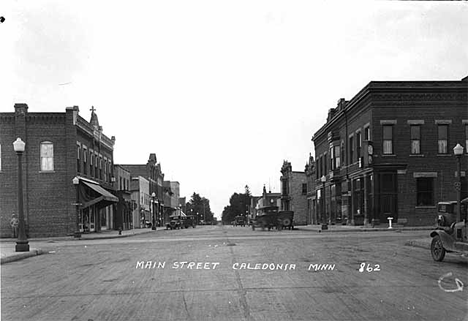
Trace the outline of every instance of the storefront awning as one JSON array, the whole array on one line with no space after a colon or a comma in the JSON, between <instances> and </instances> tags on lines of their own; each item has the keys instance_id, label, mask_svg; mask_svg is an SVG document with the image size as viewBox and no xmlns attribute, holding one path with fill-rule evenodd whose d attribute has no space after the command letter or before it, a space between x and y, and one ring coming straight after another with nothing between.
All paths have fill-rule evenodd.
<instances>
[{"instance_id":1,"label":"storefront awning","mask_svg":"<svg viewBox=\"0 0 468 321\"><path fill-rule=\"evenodd\" d=\"M88 187L98 194L99 196L84 202L82 205L83 208L85 208L102 202L103 203L98 205L103 205L103 207L110 205L110 203L116 203L119 201L118 198L97 184L95 184L82 180L81 182Z\"/></svg>"}]
</instances>

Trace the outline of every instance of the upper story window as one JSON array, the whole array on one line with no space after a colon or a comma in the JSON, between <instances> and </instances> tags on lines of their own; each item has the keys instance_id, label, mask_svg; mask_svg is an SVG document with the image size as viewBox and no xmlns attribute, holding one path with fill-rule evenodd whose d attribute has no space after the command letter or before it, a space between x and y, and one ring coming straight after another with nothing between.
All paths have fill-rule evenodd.
<instances>
[{"instance_id":1,"label":"upper story window","mask_svg":"<svg viewBox=\"0 0 468 321\"><path fill-rule=\"evenodd\" d=\"M40 146L40 165L41 171L53 171L54 169L54 159L53 144L50 142L42 142Z\"/></svg>"},{"instance_id":2,"label":"upper story window","mask_svg":"<svg viewBox=\"0 0 468 321\"><path fill-rule=\"evenodd\" d=\"M99 157L96 153L95 155L95 168L94 172L95 174L95 178L99 178Z\"/></svg>"},{"instance_id":3,"label":"upper story window","mask_svg":"<svg viewBox=\"0 0 468 321\"><path fill-rule=\"evenodd\" d=\"M448 152L448 125L446 124L439 124L438 127L438 154L447 154Z\"/></svg>"},{"instance_id":4,"label":"upper story window","mask_svg":"<svg viewBox=\"0 0 468 321\"><path fill-rule=\"evenodd\" d=\"M1 143L0 146L0 172L2 169L2 152Z\"/></svg>"},{"instance_id":5,"label":"upper story window","mask_svg":"<svg viewBox=\"0 0 468 321\"><path fill-rule=\"evenodd\" d=\"M302 195L306 195L307 193L307 183L302 183Z\"/></svg>"},{"instance_id":6,"label":"upper story window","mask_svg":"<svg viewBox=\"0 0 468 321\"><path fill-rule=\"evenodd\" d=\"M371 141L371 137L370 126L366 126L364 129L364 140L369 141Z\"/></svg>"},{"instance_id":7,"label":"upper story window","mask_svg":"<svg viewBox=\"0 0 468 321\"><path fill-rule=\"evenodd\" d=\"M411 144L411 154L420 154L421 152L421 131L420 133L421 126L419 125L412 125L410 126Z\"/></svg>"},{"instance_id":8,"label":"upper story window","mask_svg":"<svg viewBox=\"0 0 468 321\"><path fill-rule=\"evenodd\" d=\"M465 124L465 153L467 153L468 155L468 124ZM1 150L0 152L0 163L1 161ZM0 165L0 169L1 171L1 167Z\"/></svg>"},{"instance_id":9,"label":"upper story window","mask_svg":"<svg viewBox=\"0 0 468 321\"><path fill-rule=\"evenodd\" d=\"M361 131L358 131L356 134L356 146L357 156L358 158L362 156L361 154L362 142L362 136Z\"/></svg>"},{"instance_id":10,"label":"upper story window","mask_svg":"<svg viewBox=\"0 0 468 321\"><path fill-rule=\"evenodd\" d=\"M88 152L86 148L83 148L83 174L87 175L87 166L88 156Z\"/></svg>"},{"instance_id":11,"label":"upper story window","mask_svg":"<svg viewBox=\"0 0 468 321\"><path fill-rule=\"evenodd\" d=\"M383 125L383 154L388 155L390 155L394 153L393 146L393 125Z\"/></svg>"},{"instance_id":12,"label":"upper story window","mask_svg":"<svg viewBox=\"0 0 468 321\"><path fill-rule=\"evenodd\" d=\"M104 181L107 182L107 160L108 159L104 158L104 162L103 166L104 172Z\"/></svg>"},{"instance_id":13,"label":"upper story window","mask_svg":"<svg viewBox=\"0 0 468 321\"><path fill-rule=\"evenodd\" d=\"M351 136L349 138L349 160L350 158L349 164L352 164L354 160L354 138L355 137Z\"/></svg>"},{"instance_id":14,"label":"upper story window","mask_svg":"<svg viewBox=\"0 0 468 321\"><path fill-rule=\"evenodd\" d=\"M80 173L81 171L81 146L79 145L77 145L77 172Z\"/></svg>"}]
</instances>

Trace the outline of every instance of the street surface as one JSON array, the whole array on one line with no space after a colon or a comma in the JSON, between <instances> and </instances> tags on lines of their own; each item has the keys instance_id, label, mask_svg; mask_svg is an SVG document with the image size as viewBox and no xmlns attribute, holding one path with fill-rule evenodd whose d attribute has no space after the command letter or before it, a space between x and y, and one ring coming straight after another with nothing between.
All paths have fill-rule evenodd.
<instances>
[{"instance_id":1,"label":"street surface","mask_svg":"<svg viewBox=\"0 0 468 321\"><path fill-rule=\"evenodd\" d=\"M34 241L31 245L50 253L1 265L1 320L113 320L365 320L468 320L468 295L465 287L468 283L468 258L449 253L443 262L433 262L429 250L404 245L406 241L428 237L429 231L403 231L320 233L302 230L266 231L254 230L248 227L218 226L200 226L182 230L160 230L141 235L118 239L54 241Z\"/></svg>"}]
</instances>

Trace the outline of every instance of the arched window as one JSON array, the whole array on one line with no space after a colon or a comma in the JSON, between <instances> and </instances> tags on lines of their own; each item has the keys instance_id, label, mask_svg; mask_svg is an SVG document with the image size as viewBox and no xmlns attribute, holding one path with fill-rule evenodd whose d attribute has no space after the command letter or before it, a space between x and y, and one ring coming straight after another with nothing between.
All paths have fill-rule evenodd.
<instances>
[{"instance_id":1,"label":"arched window","mask_svg":"<svg viewBox=\"0 0 468 321\"><path fill-rule=\"evenodd\" d=\"M47 142L42 142L40 146L40 161L41 171L53 171L54 169L54 162L53 155L54 157L53 148L53 144L50 142L45 141Z\"/></svg>"}]
</instances>

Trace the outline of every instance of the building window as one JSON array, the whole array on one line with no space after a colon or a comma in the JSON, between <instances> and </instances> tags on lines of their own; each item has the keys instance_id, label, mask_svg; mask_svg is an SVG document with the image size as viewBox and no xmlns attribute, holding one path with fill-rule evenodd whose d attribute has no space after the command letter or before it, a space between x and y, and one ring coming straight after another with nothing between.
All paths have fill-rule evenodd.
<instances>
[{"instance_id":1,"label":"building window","mask_svg":"<svg viewBox=\"0 0 468 321\"><path fill-rule=\"evenodd\" d=\"M302 195L306 195L307 193L307 185L306 183L302 183Z\"/></svg>"},{"instance_id":2,"label":"building window","mask_svg":"<svg viewBox=\"0 0 468 321\"><path fill-rule=\"evenodd\" d=\"M448 125L444 124L439 124L438 127L438 153L441 154L447 154L448 152Z\"/></svg>"},{"instance_id":3,"label":"building window","mask_svg":"<svg viewBox=\"0 0 468 321\"><path fill-rule=\"evenodd\" d=\"M361 156L362 140L362 135L360 131L356 133L356 148L358 160L362 155Z\"/></svg>"},{"instance_id":4,"label":"building window","mask_svg":"<svg viewBox=\"0 0 468 321\"><path fill-rule=\"evenodd\" d=\"M465 153L467 153L468 155L468 124L466 125L465 126ZM1 171L1 166L0 169Z\"/></svg>"},{"instance_id":5,"label":"building window","mask_svg":"<svg viewBox=\"0 0 468 321\"><path fill-rule=\"evenodd\" d=\"M364 140L368 141L372 140L371 139L370 127L368 126L364 128Z\"/></svg>"},{"instance_id":6,"label":"building window","mask_svg":"<svg viewBox=\"0 0 468 321\"><path fill-rule=\"evenodd\" d=\"M50 142L42 142L40 146L40 155L41 171L53 171L54 169L54 163L53 156L54 158L53 151L53 144Z\"/></svg>"},{"instance_id":7,"label":"building window","mask_svg":"<svg viewBox=\"0 0 468 321\"><path fill-rule=\"evenodd\" d=\"M103 177L103 161L102 157L100 157L99 166L99 177L102 181Z\"/></svg>"},{"instance_id":8,"label":"building window","mask_svg":"<svg viewBox=\"0 0 468 321\"><path fill-rule=\"evenodd\" d=\"M421 152L420 148L421 142L420 129L421 127L418 125L412 125L410 126L411 144L411 154L420 154Z\"/></svg>"},{"instance_id":9,"label":"building window","mask_svg":"<svg viewBox=\"0 0 468 321\"><path fill-rule=\"evenodd\" d=\"M433 193L434 187L434 178L430 177L422 177L416 179L417 199L417 206L433 206L434 204L434 197Z\"/></svg>"},{"instance_id":10,"label":"building window","mask_svg":"<svg viewBox=\"0 0 468 321\"><path fill-rule=\"evenodd\" d=\"M350 137L349 138L349 157L350 161L349 164L352 164L354 159L353 157L354 151L354 137L352 136Z\"/></svg>"},{"instance_id":11,"label":"building window","mask_svg":"<svg viewBox=\"0 0 468 321\"><path fill-rule=\"evenodd\" d=\"M2 165L1 167L2 163L1 160L2 162L1 144L0 143L0 172L2 169Z\"/></svg>"},{"instance_id":12,"label":"building window","mask_svg":"<svg viewBox=\"0 0 468 321\"><path fill-rule=\"evenodd\" d=\"M86 148L84 148L83 151L83 174L87 175L87 163L88 153Z\"/></svg>"},{"instance_id":13,"label":"building window","mask_svg":"<svg viewBox=\"0 0 468 321\"><path fill-rule=\"evenodd\" d=\"M334 146L334 165L335 169L337 169L341 167L341 162L340 158L341 148L338 144L337 146Z\"/></svg>"},{"instance_id":14,"label":"building window","mask_svg":"<svg viewBox=\"0 0 468 321\"><path fill-rule=\"evenodd\" d=\"M80 173L81 171L81 146L78 145L77 148L77 172Z\"/></svg>"},{"instance_id":15,"label":"building window","mask_svg":"<svg viewBox=\"0 0 468 321\"><path fill-rule=\"evenodd\" d=\"M327 160L328 156L326 152L324 155L324 163L323 161L324 165L324 175L326 175L327 171Z\"/></svg>"},{"instance_id":16,"label":"building window","mask_svg":"<svg viewBox=\"0 0 468 321\"><path fill-rule=\"evenodd\" d=\"M107 182L107 159L104 159L104 181Z\"/></svg>"},{"instance_id":17,"label":"building window","mask_svg":"<svg viewBox=\"0 0 468 321\"><path fill-rule=\"evenodd\" d=\"M95 158L95 178L99 178L99 157L96 153Z\"/></svg>"},{"instance_id":18,"label":"building window","mask_svg":"<svg viewBox=\"0 0 468 321\"><path fill-rule=\"evenodd\" d=\"M393 125L384 125L383 128L383 154L388 155L394 154L393 153Z\"/></svg>"},{"instance_id":19,"label":"building window","mask_svg":"<svg viewBox=\"0 0 468 321\"><path fill-rule=\"evenodd\" d=\"M94 155L93 151L90 151L90 168L89 173L92 178L94 174L93 170L94 168L93 164L94 162Z\"/></svg>"}]
</instances>

